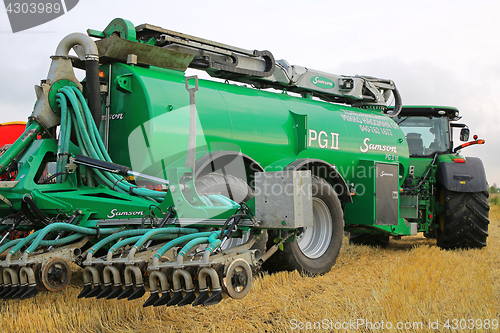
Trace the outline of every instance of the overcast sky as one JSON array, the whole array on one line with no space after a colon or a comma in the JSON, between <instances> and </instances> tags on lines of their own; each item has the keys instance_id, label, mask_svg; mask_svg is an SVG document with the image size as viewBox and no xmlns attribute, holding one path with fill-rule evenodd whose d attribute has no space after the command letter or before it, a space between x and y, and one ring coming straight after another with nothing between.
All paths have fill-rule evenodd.
<instances>
[{"instance_id":1,"label":"overcast sky","mask_svg":"<svg viewBox=\"0 0 500 333\"><path fill-rule=\"evenodd\" d=\"M285 59L290 63L337 74L353 75L360 74L392 79L399 88L404 104L456 106L473 133L486 140L486 145L470 147L463 150L465 156L479 156L485 164L489 183L500 185L500 150L497 145L500 140L500 103L498 90L500 86L500 1L432 1L342 1L288 0L216 1L81 0L75 8L57 19L26 31L13 34L5 11L0 9L0 122L24 120L30 115L35 98L33 86L46 77L52 54L61 39L71 32L85 32L88 28L103 30L111 20L117 17L127 18L136 25L147 23L248 49L270 50L277 59Z\"/></svg>"}]
</instances>

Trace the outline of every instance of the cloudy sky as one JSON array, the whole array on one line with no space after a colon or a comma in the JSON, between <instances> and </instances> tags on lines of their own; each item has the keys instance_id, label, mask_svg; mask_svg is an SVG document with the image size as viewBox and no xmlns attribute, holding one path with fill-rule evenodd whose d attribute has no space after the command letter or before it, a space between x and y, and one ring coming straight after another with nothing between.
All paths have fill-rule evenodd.
<instances>
[{"instance_id":1,"label":"cloudy sky","mask_svg":"<svg viewBox=\"0 0 500 333\"><path fill-rule=\"evenodd\" d=\"M24 120L30 115L35 98L33 86L46 77L52 54L61 39L71 32L84 32L89 28L101 30L115 17L127 18L136 25L147 23L248 49L270 50L277 59L285 59L290 63L338 74L352 75L359 74L393 79L397 85L405 104L456 106L461 111L462 121L469 125L472 134L477 134L486 140L486 145L466 148L463 152L466 156L479 156L485 164L489 183L500 185L500 149L496 146L500 140L500 95L497 90L500 85L500 2L479 0L399 1L339 0L277 1L270 0L234 1L213 0L209 1L97 0L81 0L75 8L57 19L26 31L13 34L5 11L0 9L0 122Z\"/></svg>"}]
</instances>

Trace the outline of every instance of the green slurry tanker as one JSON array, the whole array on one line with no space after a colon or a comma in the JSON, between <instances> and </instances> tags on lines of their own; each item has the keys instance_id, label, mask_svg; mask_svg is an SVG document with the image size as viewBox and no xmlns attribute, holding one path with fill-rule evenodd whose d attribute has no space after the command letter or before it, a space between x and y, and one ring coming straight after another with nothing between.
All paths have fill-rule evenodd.
<instances>
[{"instance_id":1,"label":"green slurry tanker","mask_svg":"<svg viewBox=\"0 0 500 333\"><path fill-rule=\"evenodd\" d=\"M485 142L477 139L453 148L452 129L460 128L461 140L468 141L469 127L458 123L458 109L447 107L404 107L393 81L364 76L340 76L291 65L283 60L276 60L269 51L247 50L145 24L135 27L127 20L115 19L102 31L88 30L88 34L73 33L61 40L53 56L48 75L36 89L37 100L24 132L0 157L0 226L3 236L0 242L0 297L25 299L36 296L39 290L60 291L71 281L71 261L83 267L84 287L78 297L139 299L149 290L149 297L143 306L217 304L226 295L240 299L250 291L253 273L259 270L295 270L316 275L330 271L339 253L345 231L350 232L351 243L386 245L390 236L414 235L422 231L444 248L476 248L485 246L489 221L485 173L480 159L459 156L460 148ZM189 68L204 71L216 80L202 80L184 73ZM74 74L81 69L86 77L81 83ZM395 107L386 107L392 95Z\"/></svg>"}]
</instances>

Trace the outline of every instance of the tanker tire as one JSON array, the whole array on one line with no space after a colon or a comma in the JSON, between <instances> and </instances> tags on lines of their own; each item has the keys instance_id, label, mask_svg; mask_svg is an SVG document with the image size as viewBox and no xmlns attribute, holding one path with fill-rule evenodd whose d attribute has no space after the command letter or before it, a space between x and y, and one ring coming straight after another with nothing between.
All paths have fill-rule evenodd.
<instances>
[{"instance_id":1,"label":"tanker tire","mask_svg":"<svg viewBox=\"0 0 500 333\"><path fill-rule=\"evenodd\" d=\"M195 181L195 186L197 191L200 196L204 195L219 194L223 195L238 203L242 202L246 202L254 197L254 190L244 181L238 178L228 174L224 175L219 173L209 173L198 176L198 177ZM253 245L251 249L256 249L260 251L262 256L266 249L267 237L267 232L264 230L259 240ZM228 248L240 245L240 239L235 238L225 242L229 244ZM243 237L245 242L248 238Z\"/></svg>"},{"instance_id":2,"label":"tanker tire","mask_svg":"<svg viewBox=\"0 0 500 333\"><path fill-rule=\"evenodd\" d=\"M278 250L264 263L263 268L269 272L285 271L291 271L296 270L302 273L311 274L324 274L328 272L335 263L341 248L343 237L343 213L340 202L334 190L330 184L322 178L312 175L312 182L313 210L313 219L314 227L306 228L302 234L299 234L293 242L287 242L283 243L283 250ZM315 248L314 242L307 242L308 237L311 241L322 235L326 235L323 240L315 244L323 244ZM273 236L269 236L268 248L274 244L274 239L278 231L273 231ZM286 232L282 232L282 237L285 237ZM308 236L308 232L313 234Z\"/></svg>"},{"instance_id":3,"label":"tanker tire","mask_svg":"<svg viewBox=\"0 0 500 333\"><path fill-rule=\"evenodd\" d=\"M380 234L360 233L349 233L349 243L352 245L366 245L368 246L385 248L389 245L389 234Z\"/></svg>"},{"instance_id":4,"label":"tanker tire","mask_svg":"<svg viewBox=\"0 0 500 333\"><path fill-rule=\"evenodd\" d=\"M488 192L486 191L469 193L449 191L444 188L445 216L441 227L437 229L437 245L444 249L467 248L483 248L486 244L488 235L489 215Z\"/></svg>"}]
</instances>

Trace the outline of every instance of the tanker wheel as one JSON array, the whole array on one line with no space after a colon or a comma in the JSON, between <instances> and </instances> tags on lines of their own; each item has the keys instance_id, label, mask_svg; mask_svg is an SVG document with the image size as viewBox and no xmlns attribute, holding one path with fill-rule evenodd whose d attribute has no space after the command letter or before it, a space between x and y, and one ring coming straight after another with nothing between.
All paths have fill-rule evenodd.
<instances>
[{"instance_id":1,"label":"tanker wheel","mask_svg":"<svg viewBox=\"0 0 500 333\"><path fill-rule=\"evenodd\" d=\"M237 259L231 263L228 268L224 278L223 279L223 287L229 296L236 299L240 299L246 296L250 292L252 281L252 270L250 266L246 260L242 259Z\"/></svg>"},{"instance_id":2,"label":"tanker wheel","mask_svg":"<svg viewBox=\"0 0 500 333\"><path fill-rule=\"evenodd\" d=\"M47 290L54 292L58 292L64 289L70 282L72 273L68 263L66 260L59 258L51 258L43 267L41 273L41 277L42 283Z\"/></svg>"},{"instance_id":3,"label":"tanker wheel","mask_svg":"<svg viewBox=\"0 0 500 333\"><path fill-rule=\"evenodd\" d=\"M314 274L323 274L329 271L334 264L338 256L342 244L344 223L343 220L343 213L340 202L334 190L330 184L322 178L316 176L312 176L312 185L313 227L302 228L301 233L298 234L293 242L287 242L283 243L283 251L279 250L264 263L263 268L271 272L286 270L296 270L307 273ZM271 236L267 246L275 244ZM284 237L284 231L281 236Z\"/></svg>"},{"instance_id":4,"label":"tanker wheel","mask_svg":"<svg viewBox=\"0 0 500 333\"><path fill-rule=\"evenodd\" d=\"M486 245L488 234L489 216L488 191L467 193L450 191L443 189L444 193L445 213L442 217L441 227L437 231L437 245L443 249L464 248L482 248Z\"/></svg>"},{"instance_id":5,"label":"tanker wheel","mask_svg":"<svg viewBox=\"0 0 500 333\"><path fill-rule=\"evenodd\" d=\"M227 174L225 175L218 173L207 173L209 174L200 175L195 181L195 186L197 191L200 196L203 195L220 194L225 196L238 203L247 201L254 197L254 190L244 181L239 178ZM222 248L225 249L234 247L245 243L249 238L249 233L247 233L241 238L233 238L226 241ZM262 254L266 251L267 236L267 232L263 231L259 240L253 245L251 249L258 249Z\"/></svg>"},{"instance_id":6,"label":"tanker wheel","mask_svg":"<svg viewBox=\"0 0 500 333\"><path fill-rule=\"evenodd\" d=\"M379 247L386 248L389 244L389 234L381 234L361 233L349 233L349 243L353 245L366 245L375 247Z\"/></svg>"}]
</instances>

